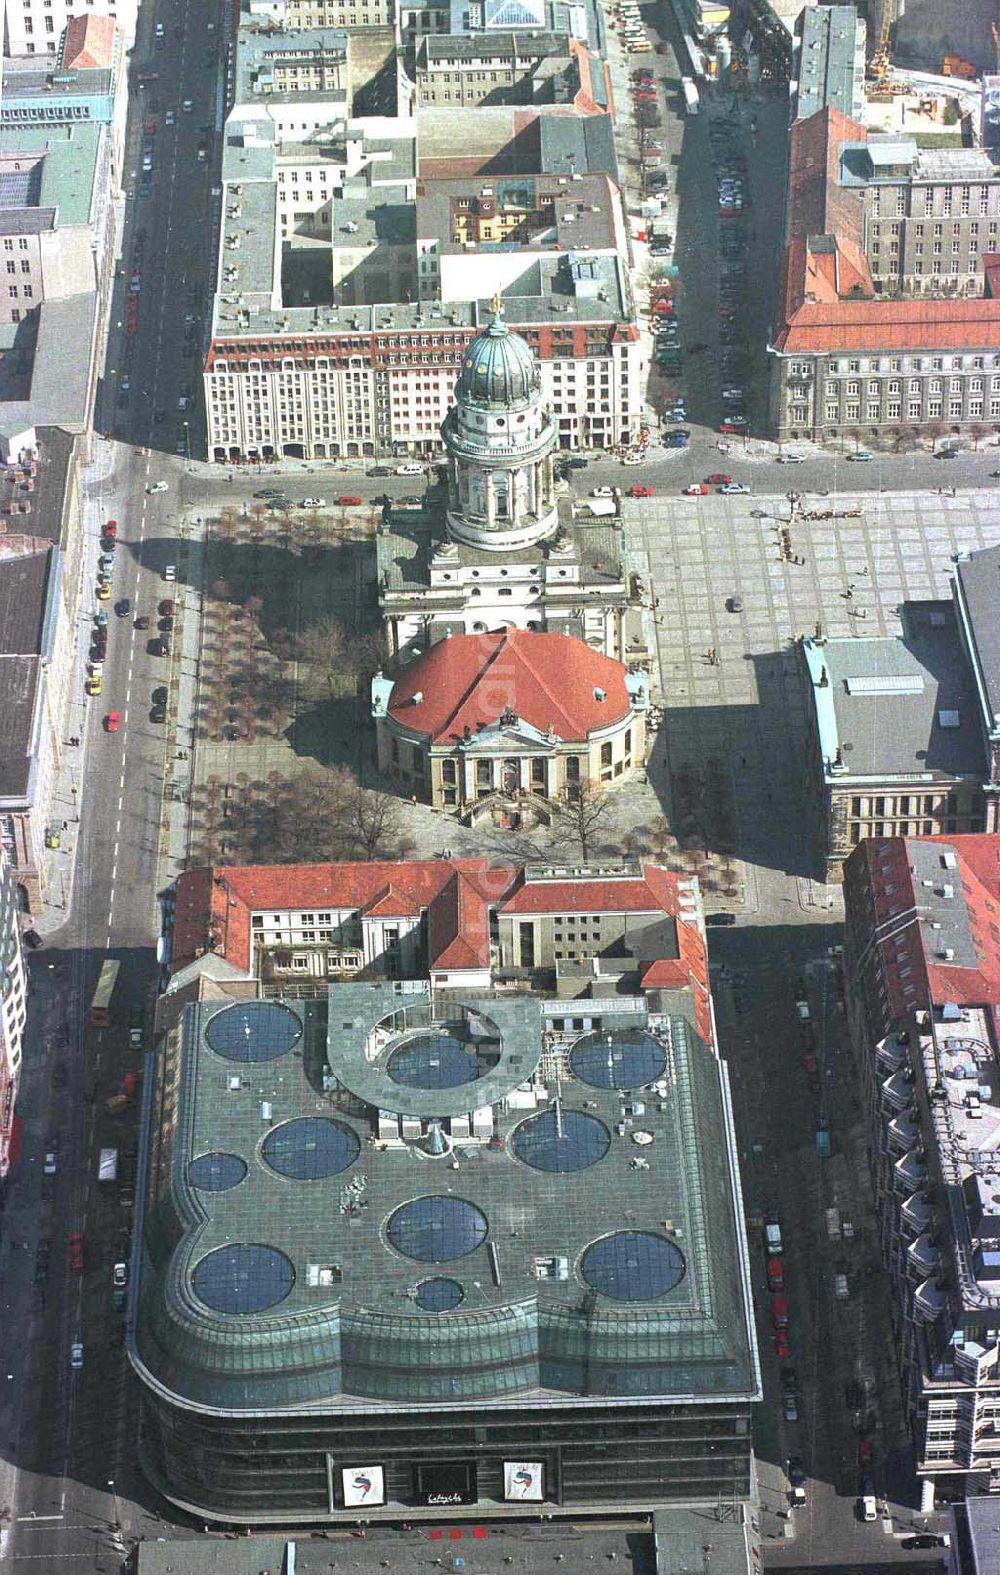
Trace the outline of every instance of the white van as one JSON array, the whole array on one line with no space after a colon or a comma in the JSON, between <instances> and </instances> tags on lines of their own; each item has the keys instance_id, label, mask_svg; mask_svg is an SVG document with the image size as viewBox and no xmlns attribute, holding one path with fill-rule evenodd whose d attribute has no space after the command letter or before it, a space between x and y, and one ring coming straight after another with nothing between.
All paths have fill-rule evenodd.
<instances>
[{"instance_id":1,"label":"white van","mask_svg":"<svg viewBox=\"0 0 1000 1575\"><path fill-rule=\"evenodd\" d=\"M873 1495L866 1495L859 1498L857 1505L857 1512L860 1520L867 1522L874 1522L878 1519L877 1502Z\"/></svg>"},{"instance_id":2,"label":"white van","mask_svg":"<svg viewBox=\"0 0 1000 1575\"><path fill-rule=\"evenodd\" d=\"M779 1224L775 1220L765 1222L764 1231L765 1250L768 1256L775 1256L783 1253L783 1244Z\"/></svg>"}]
</instances>

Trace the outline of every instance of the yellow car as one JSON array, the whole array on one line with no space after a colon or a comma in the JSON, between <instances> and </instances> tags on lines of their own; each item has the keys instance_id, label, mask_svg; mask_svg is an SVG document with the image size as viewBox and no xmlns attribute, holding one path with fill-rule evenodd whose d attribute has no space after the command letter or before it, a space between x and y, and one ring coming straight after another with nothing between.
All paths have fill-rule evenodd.
<instances>
[{"instance_id":1,"label":"yellow car","mask_svg":"<svg viewBox=\"0 0 1000 1575\"><path fill-rule=\"evenodd\" d=\"M102 693L103 679L101 675L92 675L87 679L86 686L86 691L89 696L98 696Z\"/></svg>"},{"instance_id":2,"label":"yellow car","mask_svg":"<svg viewBox=\"0 0 1000 1575\"><path fill-rule=\"evenodd\" d=\"M97 584L96 597L98 601L106 601L110 600L111 594L111 584L107 581L102 581Z\"/></svg>"}]
</instances>

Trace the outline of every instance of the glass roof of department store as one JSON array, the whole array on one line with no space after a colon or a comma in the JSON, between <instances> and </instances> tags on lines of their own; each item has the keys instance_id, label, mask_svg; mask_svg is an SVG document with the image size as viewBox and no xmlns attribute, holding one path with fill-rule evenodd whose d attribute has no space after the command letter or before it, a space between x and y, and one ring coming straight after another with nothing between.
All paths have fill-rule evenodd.
<instances>
[{"instance_id":1,"label":"glass roof of department store","mask_svg":"<svg viewBox=\"0 0 1000 1575\"><path fill-rule=\"evenodd\" d=\"M189 1404L273 1409L317 1401L350 1410L365 1404L468 1403L514 1395L564 1402L642 1396L753 1394L758 1386L721 1065L681 1018L648 1019L644 1003L588 1003L588 1031L553 1043L542 1022L544 1002L518 993L434 1007L426 985L356 982L331 986L324 999L188 1006L162 1057L174 1091L167 1124L153 1135L155 1196L146 1214L135 1349L157 1380Z\"/></svg>"}]
</instances>

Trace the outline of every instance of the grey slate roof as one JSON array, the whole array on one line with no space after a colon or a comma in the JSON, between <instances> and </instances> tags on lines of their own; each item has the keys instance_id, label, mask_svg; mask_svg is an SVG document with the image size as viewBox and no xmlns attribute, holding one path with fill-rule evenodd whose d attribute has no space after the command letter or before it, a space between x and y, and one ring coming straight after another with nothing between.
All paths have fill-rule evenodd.
<instances>
[{"instance_id":1,"label":"grey slate roof","mask_svg":"<svg viewBox=\"0 0 1000 1575\"><path fill-rule=\"evenodd\" d=\"M988 732L1000 722L1000 590L1000 547L990 547L970 554L967 558L959 560L955 567L956 589L960 614L964 614L963 634L970 646L970 655L975 666L988 714L985 719Z\"/></svg>"},{"instance_id":2,"label":"grey slate roof","mask_svg":"<svg viewBox=\"0 0 1000 1575\"><path fill-rule=\"evenodd\" d=\"M23 555L0 557L0 654L7 656L40 655L42 625L50 563L50 553L44 550Z\"/></svg>"},{"instance_id":3,"label":"grey slate roof","mask_svg":"<svg viewBox=\"0 0 1000 1575\"><path fill-rule=\"evenodd\" d=\"M0 803L23 804L27 801L31 777L33 730L36 688L41 676L39 659L33 656L0 656Z\"/></svg>"},{"instance_id":4,"label":"grey slate roof","mask_svg":"<svg viewBox=\"0 0 1000 1575\"><path fill-rule=\"evenodd\" d=\"M840 783L853 777L984 777L985 763L973 686L950 603L906 604L903 637L829 640L824 648L836 720L837 739L844 752L845 775L837 775ZM958 712L959 726L942 728L939 715L942 710ZM853 679L868 680L876 692L860 693L861 685L851 688ZM909 681L917 692L905 693L893 681Z\"/></svg>"}]
</instances>

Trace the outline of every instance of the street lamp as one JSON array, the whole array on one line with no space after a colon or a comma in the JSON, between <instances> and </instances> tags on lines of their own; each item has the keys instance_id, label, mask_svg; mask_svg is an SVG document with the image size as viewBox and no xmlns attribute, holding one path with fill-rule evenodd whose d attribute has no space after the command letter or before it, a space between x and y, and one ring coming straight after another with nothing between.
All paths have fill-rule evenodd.
<instances>
[{"instance_id":1,"label":"street lamp","mask_svg":"<svg viewBox=\"0 0 1000 1575\"><path fill-rule=\"evenodd\" d=\"M185 444L185 463L186 469L189 469L191 459L190 446L189 421L184 419L183 425Z\"/></svg>"},{"instance_id":2,"label":"street lamp","mask_svg":"<svg viewBox=\"0 0 1000 1575\"><path fill-rule=\"evenodd\" d=\"M116 1487L114 1480L108 1479L107 1486L112 1497L113 1529L117 1536L120 1532L120 1528Z\"/></svg>"}]
</instances>

